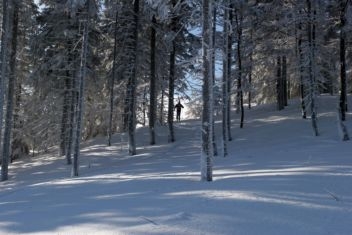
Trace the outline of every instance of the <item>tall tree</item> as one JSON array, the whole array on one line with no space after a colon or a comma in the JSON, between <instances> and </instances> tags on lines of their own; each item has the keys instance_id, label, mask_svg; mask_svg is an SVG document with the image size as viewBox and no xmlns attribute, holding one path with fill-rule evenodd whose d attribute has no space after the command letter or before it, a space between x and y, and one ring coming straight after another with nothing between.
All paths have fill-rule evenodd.
<instances>
[{"instance_id":1,"label":"tall tree","mask_svg":"<svg viewBox=\"0 0 352 235\"><path fill-rule=\"evenodd\" d=\"M176 13L176 7L177 1L175 0L171 0L173 10L173 14L170 27L173 34L173 37L171 41L170 59L169 64L169 86L168 90L169 94L168 105L168 116L169 138L169 142L173 142L175 141L174 130L173 122L174 116L174 100L175 80L175 76L176 54L176 49L175 40L177 33L177 18L175 17Z\"/></svg>"},{"instance_id":2,"label":"tall tree","mask_svg":"<svg viewBox=\"0 0 352 235\"><path fill-rule=\"evenodd\" d=\"M203 0L202 15L203 29L202 33L203 39L202 47L203 53L203 101L202 124L202 142L201 165L201 181L213 181L212 167L213 169L213 143L212 139L213 133L213 90L212 67L212 44L212 23L213 1L211 0Z\"/></svg>"},{"instance_id":3,"label":"tall tree","mask_svg":"<svg viewBox=\"0 0 352 235\"><path fill-rule=\"evenodd\" d=\"M137 53L138 47L139 13L139 0L136 0L130 4L133 4L133 23L132 21L133 33L131 43L132 50L131 51L132 54L131 59L131 65L129 73L128 84L127 88L128 110L127 117L128 115L128 131L129 155L136 155L135 131L136 125L136 99L135 101L136 96L137 76L136 72L137 68Z\"/></svg>"},{"instance_id":4,"label":"tall tree","mask_svg":"<svg viewBox=\"0 0 352 235\"><path fill-rule=\"evenodd\" d=\"M17 46L17 41L18 19L18 6L17 2L13 2L10 0L6 3L8 4L4 3L4 10L9 12L3 14L8 16L8 18L3 20L9 21L8 22L3 30L3 34L8 34L8 39L11 44L9 52L10 52L9 65L8 85L7 92L7 102L6 109L5 124L4 137L2 151L2 161L1 180L4 181L8 179L8 166L10 154L12 123L13 119L13 103L14 99L15 77L16 58ZM7 61L0 61L7 66L8 66ZM5 71L2 66L2 74L3 76ZM3 59L7 57L3 55ZM2 76L2 80L6 77ZM5 51L2 53L6 53L6 49ZM4 36L7 37L7 35Z\"/></svg>"},{"instance_id":5,"label":"tall tree","mask_svg":"<svg viewBox=\"0 0 352 235\"><path fill-rule=\"evenodd\" d=\"M222 89L222 102L223 100L222 107L222 127L223 157L227 156L227 154L228 128L227 129L228 120L229 114L228 116L229 108L227 103L228 103L229 96L228 89L228 85L229 73L228 69L229 57L228 59L229 48L228 44L230 29L229 24L230 26L229 17L229 12L228 5L225 5L224 15L223 38L223 68Z\"/></svg>"},{"instance_id":6,"label":"tall tree","mask_svg":"<svg viewBox=\"0 0 352 235\"><path fill-rule=\"evenodd\" d=\"M150 45L151 54L150 63L150 97L149 114L149 118L150 140L150 144L153 145L155 144L155 131L156 109L156 64L155 60L156 52L156 31L155 29L157 21L154 15L152 18L151 32Z\"/></svg>"},{"instance_id":7,"label":"tall tree","mask_svg":"<svg viewBox=\"0 0 352 235\"><path fill-rule=\"evenodd\" d=\"M296 27L297 27L296 34L297 54L296 52L298 59L297 57L299 72L299 78L300 96L301 102L300 102L302 117L304 119L306 119L307 115L306 106L306 92L304 74L304 61L303 46L303 42L302 25L303 25L301 17L301 10L299 10L298 13L297 22L298 20Z\"/></svg>"},{"instance_id":8,"label":"tall tree","mask_svg":"<svg viewBox=\"0 0 352 235\"><path fill-rule=\"evenodd\" d=\"M243 31L242 26L243 28L243 7L242 3L239 3L239 5L235 7L235 15L237 42L237 59L236 57L237 65L237 92L236 105L241 114L240 121L240 128L243 128L244 122L244 107L243 97L242 76L243 72L242 61L242 49Z\"/></svg>"},{"instance_id":9,"label":"tall tree","mask_svg":"<svg viewBox=\"0 0 352 235\"><path fill-rule=\"evenodd\" d=\"M308 66L309 88L309 96L310 104L311 120L314 133L315 137L319 135L317 123L316 102L316 82L315 71L316 67L315 54L315 15L316 11L315 9L316 5L312 4L311 0L306 0L307 10L307 21L308 55Z\"/></svg>"},{"instance_id":10,"label":"tall tree","mask_svg":"<svg viewBox=\"0 0 352 235\"><path fill-rule=\"evenodd\" d=\"M226 107L227 105L227 116L226 120L228 140L232 142L231 125L231 97L232 79L231 81L232 73L232 55L233 35L233 20L234 4L230 3L229 8L229 12L228 25L229 29L227 43L227 94L228 92Z\"/></svg>"},{"instance_id":11,"label":"tall tree","mask_svg":"<svg viewBox=\"0 0 352 235\"><path fill-rule=\"evenodd\" d=\"M347 96L346 75L346 32L345 28L346 24L346 12L348 5L349 0L340 0L340 7L339 5L340 10L339 15L340 15L339 19L340 21L339 46L340 51L339 55L340 73L340 96L339 109L341 113L341 121L345 121L346 117L347 105Z\"/></svg>"},{"instance_id":12,"label":"tall tree","mask_svg":"<svg viewBox=\"0 0 352 235\"><path fill-rule=\"evenodd\" d=\"M76 131L74 147L74 151L72 171L72 176L79 176L79 161L78 163L80 152L80 144L82 132L82 124L84 112L84 101L85 81L87 73L87 63L88 45L88 41L90 26L90 4L91 6L90 0L87 0L86 5L86 18L84 22L82 45L80 62L80 66L79 73L77 81L78 91L78 99L76 119Z\"/></svg>"},{"instance_id":13,"label":"tall tree","mask_svg":"<svg viewBox=\"0 0 352 235\"><path fill-rule=\"evenodd\" d=\"M111 146L111 140L113 132L113 123L114 103L114 87L116 78L117 68L117 47L118 41L117 43L118 23L118 11L116 6L115 12L115 16L114 33L114 42L113 61L113 65L110 82L110 109L109 118L108 137L108 146Z\"/></svg>"}]
</instances>

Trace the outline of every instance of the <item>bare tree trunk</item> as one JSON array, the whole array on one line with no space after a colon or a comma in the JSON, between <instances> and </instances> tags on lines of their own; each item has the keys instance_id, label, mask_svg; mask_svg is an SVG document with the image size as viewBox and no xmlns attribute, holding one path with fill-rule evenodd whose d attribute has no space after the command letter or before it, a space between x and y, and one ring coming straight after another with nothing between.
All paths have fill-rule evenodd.
<instances>
[{"instance_id":1,"label":"bare tree trunk","mask_svg":"<svg viewBox=\"0 0 352 235\"><path fill-rule=\"evenodd\" d=\"M70 85L71 89L70 94L70 103L69 118L68 129L69 129L67 145L66 154L66 161L68 165L71 165L72 163L72 156L71 158L72 152L72 147L74 135L75 127L75 109L76 105L78 102L78 95L74 73L73 73L70 80Z\"/></svg>"},{"instance_id":2,"label":"bare tree trunk","mask_svg":"<svg viewBox=\"0 0 352 235\"><path fill-rule=\"evenodd\" d=\"M212 140L213 124L212 126L213 118L213 105L212 64L212 44L212 33L211 29L212 25L212 16L211 18L213 4L213 0L203 0L203 45L202 43L203 51L203 70L204 74L203 93L203 104L202 127L202 142L201 165L201 181L213 181L212 167L213 169L213 145Z\"/></svg>"},{"instance_id":3,"label":"bare tree trunk","mask_svg":"<svg viewBox=\"0 0 352 235\"><path fill-rule=\"evenodd\" d=\"M304 64L303 66L304 60L303 56L302 41L302 23L300 22L298 23L297 42L297 50L299 62L300 89L301 107L302 118L305 119L306 119L307 115L306 108L306 104L305 100L306 96L305 90L304 73Z\"/></svg>"},{"instance_id":4,"label":"bare tree trunk","mask_svg":"<svg viewBox=\"0 0 352 235\"><path fill-rule=\"evenodd\" d=\"M175 39L173 39L171 43L172 44L171 49L170 55L169 82L169 90L168 111L168 116L169 136L169 142L173 142L175 141L174 130L173 122L174 112L174 90L175 74L175 70L176 52ZM173 17L171 23L171 28L174 33L176 33L176 22L177 24L175 17ZM172 2L173 7L175 7L177 2L174 0Z\"/></svg>"},{"instance_id":5,"label":"bare tree trunk","mask_svg":"<svg viewBox=\"0 0 352 235\"><path fill-rule=\"evenodd\" d=\"M159 120L161 125L165 124L164 123L164 99L165 95L164 86L164 77L162 77L161 88L161 96L160 107Z\"/></svg>"},{"instance_id":6,"label":"bare tree trunk","mask_svg":"<svg viewBox=\"0 0 352 235\"><path fill-rule=\"evenodd\" d=\"M16 55L17 47L17 41L18 19L18 4L13 4L11 0L4 2L4 17L6 22L3 31L5 41L4 46L11 42L10 50L9 73L7 96L7 100L5 122L4 138L2 151L1 180L2 181L8 180L8 168L10 153L10 143L12 127L13 109L15 78ZM7 60L8 56L7 51L4 47L0 49L2 49L4 54L2 56L2 75L6 75ZM5 79L5 76L2 76L2 79ZM3 94L0 95L3 96Z\"/></svg>"},{"instance_id":7,"label":"bare tree trunk","mask_svg":"<svg viewBox=\"0 0 352 235\"><path fill-rule=\"evenodd\" d=\"M315 25L314 27L315 22L312 23L312 11L311 0L306 1L307 5L308 23L307 31L308 37L309 55L309 60L308 71L310 87L309 90L310 104L311 118L314 135L317 136L319 135L318 131L317 122L317 117L315 104L316 92L315 69L315 51L314 53L315 47Z\"/></svg>"},{"instance_id":8,"label":"bare tree trunk","mask_svg":"<svg viewBox=\"0 0 352 235\"><path fill-rule=\"evenodd\" d=\"M231 87L232 81L231 83L232 73L232 50L233 38L233 34L232 29L228 34L227 48L228 52L227 57L227 75L228 73L227 82L227 91L228 95L227 104L227 127L228 141L232 141L231 128L231 91L232 85ZM232 3L230 4L229 15L229 27L233 29L233 10L234 8Z\"/></svg>"},{"instance_id":9,"label":"bare tree trunk","mask_svg":"<svg viewBox=\"0 0 352 235\"><path fill-rule=\"evenodd\" d=\"M213 88L215 85L215 78L216 80L215 73L215 56L216 38L216 22L217 14L216 7L213 7L213 24L212 29L213 33L212 38L213 42L212 47L213 47L212 56L212 70ZM216 141L216 136L215 131L213 131L213 135L212 138L213 144L214 156L216 156L218 155ZM213 118L213 124L212 122L213 128L213 130L215 130L215 121Z\"/></svg>"},{"instance_id":10,"label":"bare tree trunk","mask_svg":"<svg viewBox=\"0 0 352 235\"><path fill-rule=\"evenodd\" d=\"M133 4L134 4L134 19L133 42L133 46L132 50L133 56L133 61L131 69L131 73L129 79L129 84L127 89L128 91L128 103L129 101L128 110L128 131L129 155L136 155L135 131L136 125L136 99L135 101L136 93L136 83L137 77L136 79L137 59L138 40L139 18L139 0L135 0Z\"/></svg>"},{"instance_id":11,"label":"bare tree trunk","mask_svg":"<svg viewBox=\"0 0 352 235\"><path fill-rule=\"evenodd\" d=\"M143 92L142 110L143 116L142 126L144 127L146 126L147 112L147 87L144 87Z\"/></svg>"},{"instance_id":12,"label":"bare tree trunk","mask_svg":"<svg viewBox=\"0 0 352 235\"><path fill-rule=\"evenodd\" d=\"M236 19L237 37L237 65L238 69L237 92L237 107L239 110L241 115L240 122L240 128L243 128L244 124L244 114L243 99L242 78L242 53L241 49L242 43L242 24L243 18L242 13L236 10L235 19Z\"/></svg>"},{"instance_id":13,"label":"bare tree trunk","mask_svg":"<svg viewBox=\"0 0 352 235\"><path fill-rule=\"evenodd\" d=\"M82 46L81 57L80 68L77 87L79 88L78 93L78 97L79 97L77 106L76 123L76 130L74 150L73 163L72 172L72 176L79 176L79 161L78 163L80 152L80 145L82 129L82 125L84 112L84 96L85 82L87 71L87 63L88 45L88 41L90 22L89 10L90 8L90 1L87 1L86 21L84 23L83 39Z\"/></svg>"},{"instance_id":14,"label":"bare tree trunk","mask_svg":"<svg viewBox=\"0 0 352 235\"><path fill-rule=\"evenodd\" d=\"M229 96L228 91L228 78L229 74L228 67L228 63L229 63L228 59L229 47L228 49L229 29L229 10L225 8L224 16L223 37L224 41L223 58L223 69L222 90L222 130L223 152L223 157L226 157L228 154L227 149L228 133L227 124L228 112L229 112L227 103L228 101Z\"/></svg>"},{"instance_id":15,"label":"bare tree trunk","mask_svg":"<svg viewBox=\"0 0 352 235\"><path fill-rule=\"evenodd\" d=\"M285 55L283 55L282 58L282 83L283 93L282 91L283 97L282 96L283 102L283 106L288 106L288 95L287 74L287 60Z\"/></svg>"},{"instance_id":16,"label":"bare tree trunk","mask_svg":"<svg viewBox=\"0 0 352 235\"><path fill-rule=\"evenodd\" d=\"M149 116L149 120L150 140L150 144L153 145L156 143L155 140L155 130L156 108L156 65L155 61L156 55L156 32L155 27L157 22L155 16L153 16L152 20L150 46L151 53L150 64L151 68L150 69L151 73L150 82L150 97Z\"/></svg>"},{"instance_id":17,"label":"bare tree trunk","mask_svg":"<svg viewBox=\"0 0 352 235\"><path fill-rule=\"evenodd\" d=\"M113 61L112 76L110 82L110 109L109 118L108 137L108 146L111 146L111 141L113 133L113 122L114 102L114 87L116 78L116 74L117 52L117 32L118 16L118 12L116 8L115 16L114 35L114 42Z\"/></svg>"},{"instance_id":18,"label":"bare tree trunk","mask_svg":"<svg viewBox=\"0 0 352 235\"><path fill-rule=\"evenodd\" d=\"M276 87L277 95L277 110L282 110L284 108L283 101L282 96L283 98L283 88L282 71L282 58L283 57L279 56L277 58L277 83Z\"/></svg>"},{"instance_id":19,"label":"bare tree trunk","mask_svg":"<svg viewBox=\"0 0 352 235\"><path fill-rule=\"evenodd\" d=\"M64 79L64 94L62 108L61 126L60 133L60 150L59 155L61 156L65 156L66 151L67 137L67 130L68 118L69 112L68 114L69 106L70 88L69 86L70 82L70 78L68 74L66 74L66 76Z\"/></svg>"},{"instance_id":20,"label":"bare tree trunk","mask_svg":"<svg viewBox=\"0 0 352 235\"><path fill-rule=\"evenodd\" d=\"M346 48L345 43L346 37L346 33L344 28L346 24L346 15L345 13L347 8L348 0L346 1L340 0L340 53L340 94L339 109L341 113L341 120L344 121L346 120L347 102L347 95L346 74Z\"/></svg>"}]
</instances>

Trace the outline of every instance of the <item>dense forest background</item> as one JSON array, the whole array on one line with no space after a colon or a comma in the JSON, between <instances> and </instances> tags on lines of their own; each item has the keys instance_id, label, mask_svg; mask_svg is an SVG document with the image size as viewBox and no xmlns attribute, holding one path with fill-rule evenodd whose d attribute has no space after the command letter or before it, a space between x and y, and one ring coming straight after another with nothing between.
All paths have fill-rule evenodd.
<instances>
[{"instance_id":1,"label":"dense forest background","mask_svg":"<svg viewBox=\"0 0 352 235\"><path fill-rule=\"evenodd\" d=\"M310 118L314 134L319 136L318 112L315 101L318 95L326 93L340 97L336 103L343 139L348 141L349 137L344 122L347 109L347 94L351 92L352 56L352 4L350 0L238 0L234 1L166 0L117 0L113 1L75 0L49 0L35 1L3 0L1 8L2 22L1 47L0 122L2 154L2 181L7 179L7 166L10 161L27 155L40 153L55 145L59 146L59 156L65 156L67 164L73 164L72 175L78 175L78 160L81 141L100 136L106 136L108 146L114 133L128 132L129 154L136 155L135 130L137 125L148 126L150 130L150 144L155 144L155 125L167 125L169 130L169 142L177 141L173 131L174 105L180 100L187 104L188 117L203 118L203 148L205 156L204 166L204 180L211 180L211 158L219 147L226 156L226 143L231 140L231 109L237 109L240 126L245 128L245 110L251 108L253 104L276 102L278 111L284 109L290 98L301 98L302 118ZM214 136L212 124L217 117L223 122L223 136ZM215 146L214 138L222 138L223 146Z\"/></svg>"}]
</instances>

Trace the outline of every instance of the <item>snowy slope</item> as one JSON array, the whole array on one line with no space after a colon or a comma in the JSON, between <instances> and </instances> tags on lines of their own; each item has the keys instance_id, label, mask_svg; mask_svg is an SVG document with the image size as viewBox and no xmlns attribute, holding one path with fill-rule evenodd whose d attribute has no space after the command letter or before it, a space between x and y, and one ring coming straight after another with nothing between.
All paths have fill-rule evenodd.
<instances>
[{"instance_id":1,"label":"snowy slope","mask_svg":"<svg viewBox=\"0 0 352 235\"><path fill-rule=\"evenodd\" d=\"M85 143L81 156L80 178L70 178L70 167L64 164L64 159L57 159L54 152L31 159L26 159L15 162L10 166L10 181L0 183L0 234L184 234L227 234L231 235L244 234L248 235L255 234L285 234L300 235L330 234L347 235L352 234L352 155L352 142L341 142L338 137L335 109L337 102L336 97L322 96L319 100L319 114L318 125L322 136L314 137L309 120L301 120L297 101L290 103L289 107L283 111L275 111L274 105L259 106L246 112L246 121L244 129L238 129L238 117L234 115L232 135L234 139L230 144L228 158L215 157L214 182L200 182L200 121L190 120L176 124L176 143L167 144L167 127L158 127L157 146L148 146L148 131L142 128L138 130L138 156L131 156L126 155L125 136L114 135L114 147L105 147L105 139L98 139ZM347 124L352 134L352 118L349 113ZM220 133L221 123L217 123L217 129Z\"/></svg>"}]
</instances>

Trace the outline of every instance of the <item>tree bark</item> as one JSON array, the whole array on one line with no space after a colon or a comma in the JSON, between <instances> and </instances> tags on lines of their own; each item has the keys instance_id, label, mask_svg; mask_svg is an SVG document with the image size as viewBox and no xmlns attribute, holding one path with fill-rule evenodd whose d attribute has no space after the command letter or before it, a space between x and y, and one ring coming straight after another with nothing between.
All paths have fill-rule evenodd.
<instances>
[{"instance_id":1,"label":"tree bark","mask_svg":"<svg viewBox=\"0 0 352 235\"><path fill-rule=\"evenodd\" d=\"M84 98L85 82L87 71L87 64L88 46L88 42L90 22L89 9L90 11L90 1L87 1L87 9L86 13L87 15L84 24L83 38L81 56L80 68L77 86L78 84L78 89L79 87L78 94L79 99L78 99L76 119L76 127L75 132L76 130L75 140L73 162L72 172L72 176L79 176L79 161L78 163L80 152L80 145L82 130L82 125L84 113Z\"/></svg>"},{"instance_id":2,"label":"tree bark","mask_svg":"<svg viewBox=\"0 0 352 235\"><path fill-rule=\"evenodd\" d=\"M227 75L228 73L227 82L227 91L228 95L227 104L227 127L228 141L232 141L231 126L231 100L232 76L232 50L233 38L233 34L232 29L228 34L228 38L227 45L228 49L227 60ZM230 4L229 13L229 27L233 28L233 11L234 7L232 3Z\"/></svg>"},{"instance_id":3,"label":"tree bark","mask_svg":"<svg viewBox=\"0 0 352 235\"><path fill-rule=\"evenodd\" d=\"M201 181L213 181L212 167L213 169L213 142L212 144L213 126L212 124L213 120L213 105L212 64L212 44L212 33L211 29L212 25L211 18L213 0L203 0L203 41L202 45L203 51L203 104L202 127L202 142L201 165Z\"/></svg>"},{"instance_id":4,"label":"tree bark","mask_svg":"<svg viewBox=\"0 0 352 235\"><path fill-rule=\"evenodd\" d=\"M298 23L297 42L297 49L299 65L299 69L300 85L300 92L301 104L301 108L302 118L305 119L306 119L307 115L306 108L306 104L305 99L306 99L304 74L304 64L303 66L304 61L302 43L302 22L300 22Z\"/></svg>"},{"instance_id":5,"label":"tree bark","mask_svg":"<svg viewBox=\"0 0 352 235\"><path fill-rule=\"evenodd\" d=\"M134 22L133 39L132 52L133 54L131 72L129 79L127 90L128 90L128 131L129 155L135 155L136 153L135 133L136 123L136 99L135 101L136 93L136 85L137 76L136 78L137 62L138 39L139 19L139 0L135 0L133 4L134 13L134 17L133 24Z\"/></svg>"},{"instance_id":6,"label":"tree bark","mask_svg":"<svg viewBox=\"0 0 352 235\"><path fill-rule=\"evenodd\" d=\"M155 130L156 108L156 65L155 61L156 55L156 33L155 26L157 22L155 16L153 16L152 21L151 31L150 48L151 52L150 65L150 70L151 74L150 81L150 97L149 116L149 120L150 140L150 144L153 145L155 144Z\"/></svg>"},{"instance_id":7,"label":"tree bark","mask_svg":"<svg viewBox=\"0 0 352 235\"><path fill-rule=\"evenodd\" d=\"M228 132L227 125L228 121L227 121L229 109L228 111L228 104L227 106L229 96L228 91L228 77L229 73L228 68L228 63L229 63L228 59L229 47L228 49L229 29L229 10L225 8L224 16L223 37L224 41L223 58L223 68L222 89L222 131L223 153L223 157L226 157L228 154L227 150Z\"/></svg>"},{"instance_id":8,"label":"tree bark","mask_svg":"<svg viewBox=\"0 0 352 235\"><path fill-rule=\"evenodd\" d=\"M213 47L212 56L212 70L213 88L215 85L215 78L216 80L215 73L215 64L216 38L216 22L217 14L216 7L213 7L213 16L212 35L212 49ZM213 142L213 146L214 156L216 156L218 155L216 141L216 135L215 131L213 131L212 142ZM215 130L215 121L213 118L213 122L212 124L213 126L213 130ZM214 101L215 103L215 100Z\"/></svg>"},{"instance_id":9,"label":"tree bark","mask_svg":"<svg viewBox=\"0 0 352 235\"><path fill-rule=\"evenodd\" d=\"M346 44L345 46L346 36L345 30L344 28L346 24L346 14L345 14L347 6L348 1L345 1L341 0L340 3L340 32L339 36L340 40L339 42L340 52L339 54L340 56L339 60L340 64L340 92L339 109L341 113L341 120L344 121L346 120L347 102L347 94L346 73Z\"/></svg>"},{"instance_id":10,"label":"tree bark","mask_svg":"<svg viewBox=\"0 0 352 235\"><path fill-rule=\"evenodd\" d=\"M237 105L240 112L241 117L240 118L240 128L243 128L244 124L244 114L243 99L242 78L242 53L241 49L242 43L242 23L243 19L242 13L241 13L236 10L235 19L236 19L237 37L237 65L238 69L237 88L237 98L236 102L238 103Z\"/></svg>"},{"instance_id":11,"label":"tree bark","mask_svg":"<svg viewBox=\"0 0 352 235\"><path fill-rule=\"evenodd\" d=\"M114 89L116 77L116 73L117 55L117 43L118 45L117 38L117 33L118 17L118 13L117 8L115 14L114 34L114 44L113 59L113 63L112 74L110 82L110 107L109 118L108 137L108 146L111 146L111 141L113 133L113 123L114 103Z\"/></svg>"},{"instance_id":12,"label":"tree bark","mask_svg":"<svg viewBox=\"0 0 352 235\"><path fill-rule=\"evenodd\" d=\"M171 43L170 61L169 74L169 89L168 112L168 116L169 136L169 142L173 142L175 141L174 130L173 122L174 114L174 93L175 71L176 51L175 38L174 38ZM176 20L174 16L171 21L171 29L175 34L176 32ZM172 3L173 7L175 7L177 3L175 0L173 0Z\"/></svg>"},{"instance_id":13,"label":"tree bark","mask_svg":"<svg viewBox=\"0 0 352 235\"><path fill-rule=\"evenodd\" d=\"M282 91L283 98L282 96L283 102L283 107L288 106L288 96L287 73L287 60L285 55L283 55L282 58L282 85L283 93Z\"/></svg>"},{"instance_id":14,"label":"tree bark","mask_svg":"<svg viewBox=\"0 0 352 235\"><path fill-rule=\"evenodd\" d=\"M2 151L1 180L3 181L8 180L8 168L10 153L10 144L12 127L13 109L14 94L15 82L15 72L16 62L17 44L18 22L18 5L13 3L9 0L4 6L5 15L7 23L3 32L7 38L8 42L11 43L10 49L9 74L7 94L7 100L5 121L4 136L3 146ZM0 74L4 75L7 69L3 69L5 67L7 67L7 60L2 60L2 64L6 66L2 66L2 73ZM5 53L1 59L7 59L7 49L2 53ZM5 45L7 45L7 41L5 41ZM6 77L2 76L2 80Z\"/></svg>"},{"instance_id":15,"label":"tree bark","mask_svg":"<svg viewBox=\"0 0 352 235\"><path fill-rule=\"evenodd\" d=\"M316 86L315 75L313 65L315 68L315 51L314 53L315 47L315 25L314 27L315 22L312 23L313 18L312 15L312 9L311 0L306 1L307 5L308 27L307 26L308 41L308 45L309 49L308 54L309 63L308 67L309 85L310 85L309 89L310 103L311 119L314 135L317 136L319 135L317 124L317 117L315 103L316 90Z\"/></svg>"},{"instance_id":16,"label":"tree bark","mask_svg":"<svg viewBox=\"0 0 352 235\"><path fill-rule=\"evenodd\" d=\"M281 56L278 56L277 59L277 83L276 87L277 95L277 110L281 110L283 109L282 98L282 90L283 92L282 85L282 69Z\"/></svg>"}]
</instances>

